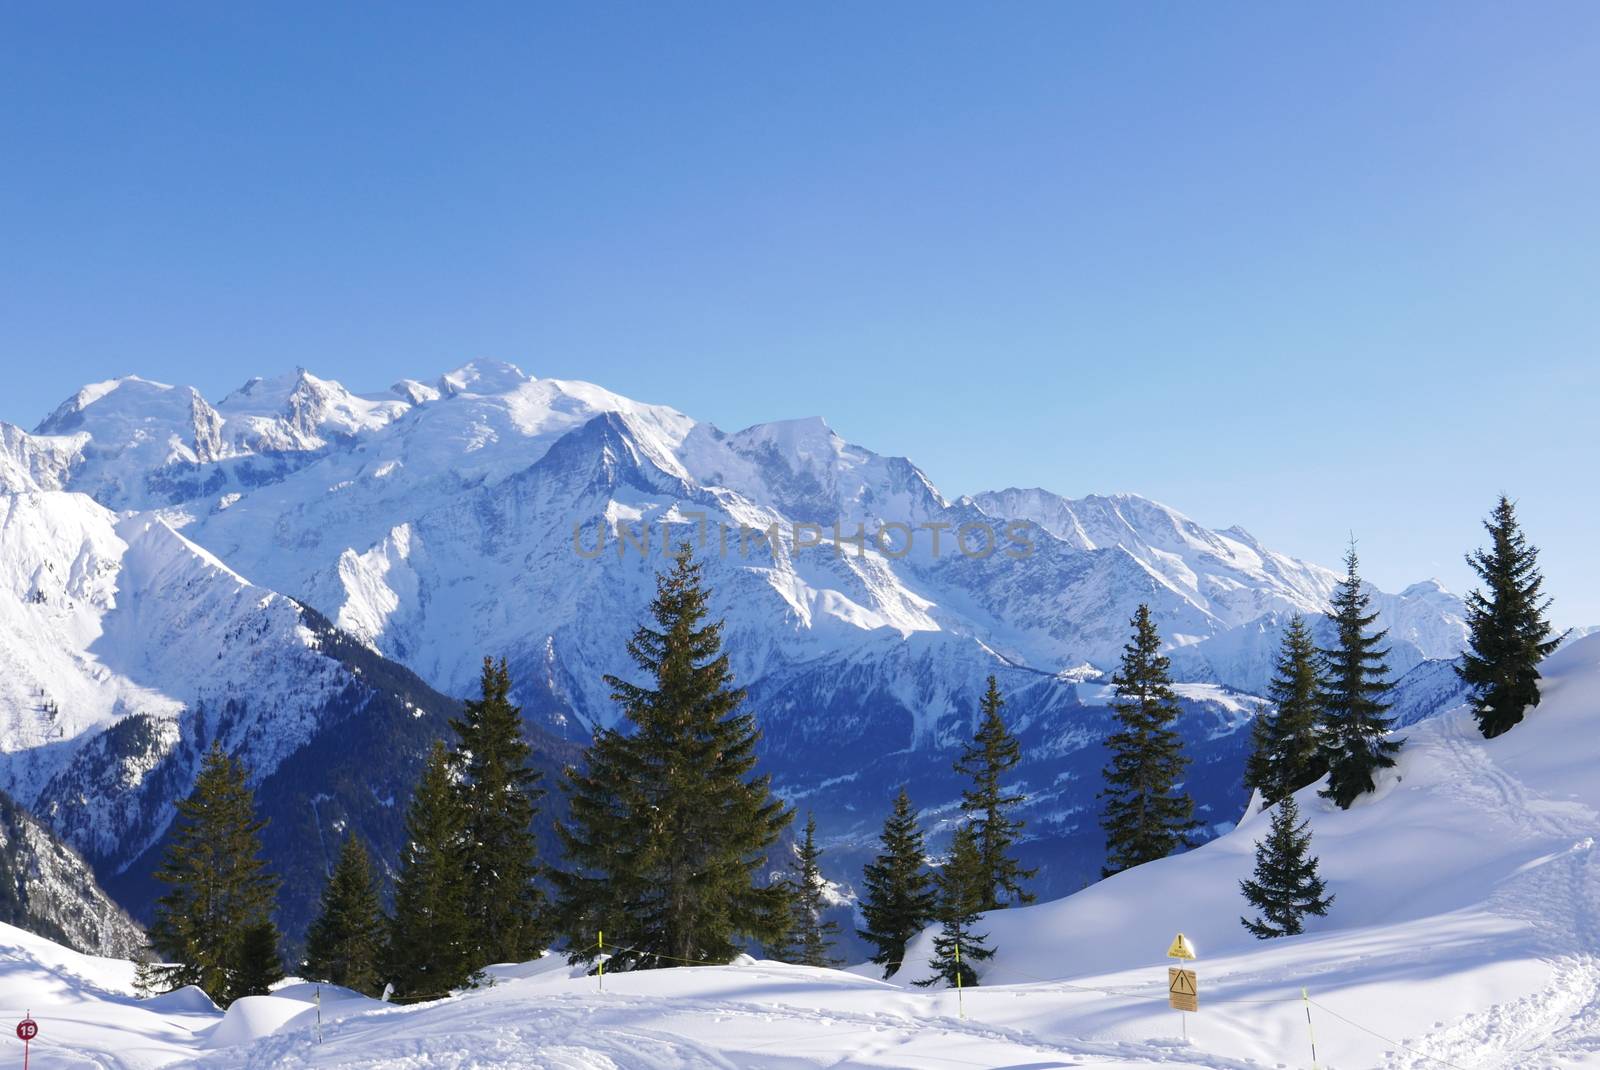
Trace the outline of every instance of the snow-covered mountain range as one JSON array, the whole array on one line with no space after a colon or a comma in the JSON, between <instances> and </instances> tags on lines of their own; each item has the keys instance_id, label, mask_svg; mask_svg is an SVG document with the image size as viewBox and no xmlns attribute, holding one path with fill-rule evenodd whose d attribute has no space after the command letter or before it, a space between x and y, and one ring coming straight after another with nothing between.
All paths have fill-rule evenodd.
<instances>
[{"instance_id":1,"label":"snow-covered mountain range","mask_svg":"<svg viewBox=\"0 0 1600 1070\"><path fill-rule=\"evenodd\" d=\"M816 811L842 862L873 833L888 796L902 781L935 814L955 797L949 754L969 733L983 677L998 674L1025 745L1036 856L1047 862L1046 890L1070 888L1099 865L1093 801L1106 718L1102 674L1115 664L1137 603L1152 605L1193 713L1185 727L1199 758L1191 787L1221 825L1237 804L1238 757L1287 616L1322 612L1337 575L1271 550L1239 528L1209 531L1169 507L1131 495L1069 500L1042 490L1008 490L948 500L913 463L846 443L819 418L772 423L733 432L584 383L535 378L508 364L477 361L428 383L405 379L380 394L357 394L306 372L250 381L214 405L195 390L130 377L83 387L31 432L0 423L0 782L89 856L114 890L146 863L192 773L194 756L215 737L246 757L264 784L289 767L302 770L280 816L326 842L350 822L396 822L413 758L396 758L362 804L344 783L338 815L322 814L308 755L378 733L367 706L418 707L416 741L443 726L445 696L470 693L482 655L506 655L531 723L574 742L618 717L601 675L628 669L623 644L641 620L667 547L687 538L705 564L734 664L766 732L766 758L781 791ZM1431 664L1457 654L1465 636L1460 601L1431 581L1377 597L1394 645L1392 668L1449 690Z\"/></svg>"}]
</instances>

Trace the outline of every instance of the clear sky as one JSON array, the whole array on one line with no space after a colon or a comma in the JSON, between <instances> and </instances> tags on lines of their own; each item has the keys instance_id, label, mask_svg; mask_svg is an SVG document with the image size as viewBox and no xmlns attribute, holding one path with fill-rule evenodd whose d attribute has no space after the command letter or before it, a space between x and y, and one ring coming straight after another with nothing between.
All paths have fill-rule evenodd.
<instances>
[{"instance_id":1,"label":"clear sky","mask_svg":"<svg viewBox=\"0 0 1600 1070\"><path fill-rule=\"evenodd\" d=\"M0 18L0 418L30 427L82 382L133 372L221 395L247 378L302 365L361 390L488 356L673 406L726 427L820 413L847 439L914 459L948 493L1035 483L1069 495L1133 490L1168 502L1210 526L1243 525L1277 548L1332 564L1354 530L1370 577L1390 589L1433 574L1461 591L1479 520L1502 488L1518 498L1565 623L1600 623L1600 455L1600 4L850 3L4 4Z\"/></svg>"}]
</instances>

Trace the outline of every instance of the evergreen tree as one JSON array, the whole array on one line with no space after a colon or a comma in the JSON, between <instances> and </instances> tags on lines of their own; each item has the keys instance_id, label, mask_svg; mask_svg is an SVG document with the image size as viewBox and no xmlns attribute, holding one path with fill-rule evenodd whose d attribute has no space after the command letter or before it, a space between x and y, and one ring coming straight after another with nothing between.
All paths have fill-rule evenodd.
<instances>
[{"instance_id":1,"label":"evergreen tree","mask_svg":"<svg viewBox=\"0 0 1600 1070\"><path fill-rule=\"evenodd\" d=\"M1470 553L1467 559L1485 587L1466 596L1469 646L1457 671L1472 690L1471 703L1484 738L1495 738L1521 721L1527 708L1537 704L1540 696L1538 664L1560 644L1547 618L1550 600L1541 595L1543 577L1537 565L1538 549L1529 544L1518 523L1512 502L1502 494L1490 519L1483 524L1490 535L1490 547Z\"/></svg>"},{"instance_id":2,"label":"evergreen tree","mask_svg":"<svg viewBox=\"0 0 1600 1070\"><path fill-rule=\"evenodd\" d=\"M1308 855L1311 836L1308 822L1302 822L1294 796L1289 794L1273 810L1268 836L1257 843L1254 879L1241 881L1241 889L1248 902L1261 913L1254 921L1241 917L1240 921L1252 934L1261 939L1298 934L1303 930L1302 920L1305 915L1325 916L1335 897L1325 895L1325 885L1318 873L1318 858Z\"/></svg>"},{"instance_id":3,"label":"evergreen tree","mask_svg":"<svg viewBox=\"0 0 1600 1070\"><path fill-rule=\"evenodd\" d=\"M1392 767L1403 742L1387 737L1393 722L1382 715L1390 708L1384 699L1392 687L1387 674L1387 648L1380 647L1388 632L1384 629L1368 635L1367 630L1378 618L1377 610L1368 612L1371 596L1363 591L1353 543L1346 555L1347 576L1338 585L1332 598L1332 620L1336 627L1336 647L1322 652L1324 661L1325 714L1323 752L1329 773L1329 785L1320 793L1346 810L1359 795L1373 790L1376 770Z\"/></svg>"},{"instance_id":4,"label":"evergreen tree","mask_svg":"<svg viewBox=\"0 0 1600 1070\"><path fill-rule=\"evenodd\" d=\"M827 904L824 894L826 884L819 865L821 850L815 843L815 817L809 813L803 836L796 853L796 871L792 896L792 923L786 942L788 960L807 966L826 967L838 965L841 960L830 954L839 927L836 921L822 919Z\"/></svg>"},{"instance_id":5,"label":"evergreen tree","mask_svg":"<svg viewBox=\"0 0 1600 1070\"><path fill-rule=\"evenodd\" d=\"M473 970L470 923L466 913L466 870L463 854L465 814L451 777L448 754L442 743L435 742L413 795L406 822L407 842L401 854L384 965L386 979L394 984L399 1001L437 999L467 985Z\"/></svg>"},{"instance_id":6,"label":"evergreen tree","mask_svg":"<svg viewBox=\"0 0 1600 1070\"><path fill-rule=\"evenodd\" d=\"M929 963L935 972L934 976L914 983L927 987L942 980L950 987L956 986L958 975L962 988L978 985L978 977L971 963L992 958L995 951L987 945L988 935L975 932L988 886L989 873L985 866L978 837L970 825L962 825L953 837L950 855L935 877L938 894L936 918L941 925Z\"/></svg>"},{"instance_id":7,"label":"evergreen tree","mask_svg":"<svg viewBox=\"0 0 1600 1070\"><path fill-rule=\"evenodd\" d=\"M771 848L793 815L770 791L770 777L754 774L759 733L751 714L740 710L746 693L734 687L727 655L721 651L721 622L710 622L701 572L685 545L671 568L659 575L650 611L653 624L638 628L627 651L649 682L641 685L607 675L631 731L598 731L582 768L567 770L571 818L558 829L573 871L554 875L560 894L559 915L575 961L591 961L597 932L605 931L607 948L617 947L608 970L728 961L740 951L739 940L749 937L770 944L781 941L789 923L789 893L783 883L757 885Z\"/></svg>"},{"instance_id":8,"label":"evergreen tree","mask_svg":"<svg viewBox=\"0 0 1600 1070\"><path fill-rule=\"evenodd\" d=\"M548 942L545 898L538 884L537 848L532 828L537 802L544 792L538 787L540 774L529 766L531 750L524 737L519 707L510 703L511 680L504 660L483 659L480 699L466 701L462 718L450 722L458 738L450 761L463 809L466 877L464 909L469 920L474 965L525 960L537 954Z\"/></svg>"},{"instance_id":9,"label":"evergreen tree","mask_svg":"<svg viewBox=\"0 0 1600 1070\"><path fill-rule=\"evenodd\" d=\"M903 963L906 945L932 920L937 900L932 875L926 867L925 842L907 791L902 786L880 836L881 849L875 860L864 866L864 895L859 906L867 928L857 930L860 937L877 948L870 961L883 966L885 979L893 975Z\"/></svg>"},{"instance_id":10,"label":"evergreen tree","mask_svg":"<svg viewBox=\"0 0 1600 1070\"><path fill-rule=\"evenodd\" d=\"M985 694L980 702L980 723L972 742L964 746L961 758L955 764L955 770L971 778L974 786L963 791L963 807L972 822L988 880L988 889L983 898L983 910L995 909L1009 902L1028 903L1035 897L1021 888L1021 882L1032 878L1037 871L1023 868L1010 853L1025 823L1008 815L1026 799L1024 795L1007 793L1002 783L1004 776L1020 762L1020 746L1003 721L1000 712L1004 704L995 676L989 675Z\"/></svg>"},{"instance_id":11,"label":"evergreen tree","mask_svg":"<svg viewBox=\"0 0 1600 1070\"><path fill-rule=\"evenodd\" d=\"M376 877L363 844L352 834L345 837L337 864L323 892L320 915L308 929L304 977L349 988L374 997L380 993L383 985L379 965L388 923L381 910Z\"/></svg>"},{"instance_id":12,"label":"evergreen tree","mask_svg":"<svg viewBox=\"0 0 1600 1070\"><path fill-rule=\"evenodd\" d=\"M1169 659L1160 653L1161 640L1146 605L1141 604L1131 622L1135 635L1125 647L1119 671L1113 677L1113 711L1120 727L1106 739L1111 758L1104 772L1106 787L1100 797L1107 799L1102 824L1107 834L1107 861L1102 876L1108 876L1191 846L1186 834L1199 826L1193 818L1193 799L1175 789L1190 761L1183 753L1181 737L1171 728L1180 712L1169 674Z\"/></svg>"},{"instance_id":13,"label":"evergreen tree","mask_svg":"<svg viewBox=\"0 0 1600 1070\"><path fill-rule=\"evenodd\" d=\"M257 820L244 768L214 743L204 758L192 794L180 803L161 866L154 877L169 889L157 901L154 921L149 930L152 947L164 963L141 966L139 981L145 991L168 991L193 983L223 1006L258 987L257 980L269 972L266 960L277 961L277 933L270 921L278 885L259 857L264 820Z\"/></svg>"},{"instance_id":14,"label":"evergreen tree","mask_svg":"<svg viewBox=\"0 0 1600 1070\"><path fill-rule=\"evenodd\" d=\"M280 954L280 935L274 923L267 917L248 925L241 934L235 968L232 974L228 1002L244 997L269 994L272 986L285 977Z\"/></svg>"},{"instance_id":15,"label":"evergreen tree","mask_svg":"<svg viewBox=\"0 0 1600 1070\"><path fill-rule=\"evenodd\" d=\"M1245 788L1260 790L1267 805L1317 780L1325 773L1320 734L1326 714L1318 652L1304 619L1296 613L1287 628L1267 696L1275 703L1272 711L1257 717L1252 730L1252 753L1246 765Z\"/></svg>"}]
</instances>

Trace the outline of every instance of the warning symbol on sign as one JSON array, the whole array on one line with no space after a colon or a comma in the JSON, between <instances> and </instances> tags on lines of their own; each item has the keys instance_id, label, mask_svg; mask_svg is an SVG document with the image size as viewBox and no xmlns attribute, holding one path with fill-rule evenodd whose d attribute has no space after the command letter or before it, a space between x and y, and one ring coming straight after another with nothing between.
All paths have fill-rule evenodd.
<instances>
[{"instance_id":1,"label":"warning symbol on sign","mask_svg":"<svg viewBox=\"0 0 1600 1070\"><path fill-rule=\"evenodd\" d=\"M1184 934L1179 932L1173 941L1167 953L1167 957L1189 960L1195 960L1196 954L1193 947Z\"/></svg>"},{"instance_id":2,"label":"warning symbol on sign","mask_svg":"<svg viewBox=\"0 0 1600 1070\"><path fill-rule=\"evenodd\" d=\"M1198 1012L1198 984L1196 971L1177 967L1169 967L1169 1005L1174 1009L1190 1012Z\"/></svg>"}]
</instances>

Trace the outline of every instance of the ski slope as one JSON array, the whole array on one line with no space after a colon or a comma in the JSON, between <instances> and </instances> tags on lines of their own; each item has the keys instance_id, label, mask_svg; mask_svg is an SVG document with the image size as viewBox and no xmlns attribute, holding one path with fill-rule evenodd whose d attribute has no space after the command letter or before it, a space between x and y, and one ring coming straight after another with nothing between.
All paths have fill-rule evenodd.
<instances>
[{"instance_id":1,"label":"ski slope","mask_svg":"<svg viewBox=\"0 0 1600 1070\"><path fill-rule=\"evenodd\" d=\"M33 1062L37 1067L538 1067L542 1068L1087 1067L1240 1068L1311 1066L1308 1006L1323 1068L1544 1068L1593 1066L1600 1057L1600 877L1594 850L1600 812L1600 640L1600 634L1570 644L1546 663L1545 702L1509 735L1485 743L1462 708L1407 728L1408 746L1377 792L1347 812L1332 811L1308 788L1299 798L1336 903L1300 937L1258 943L1241 928L1237 881L1250 871L1262 814L1194 852L1120 875L1066 899L990 915L985 921L999 954L983 967L984 985L961 994L912 987L932 934L914 943L906 976L882 983L868 969L818 970L761 961L609 976L603 985L556 957L494 969L494 986L430 1004L398 1008L324 988L320 1044L311 986L293 985L220 1013L191 992L142 1002L132 998L130 965L82 956L16 930L0 928L0 1002L18 1016L29 1007L42 1027ZM1199 947L1200 1011L1183 1023L1165 1002L1166 946L1179 929Z\"/></svg>"}]
</instances>

